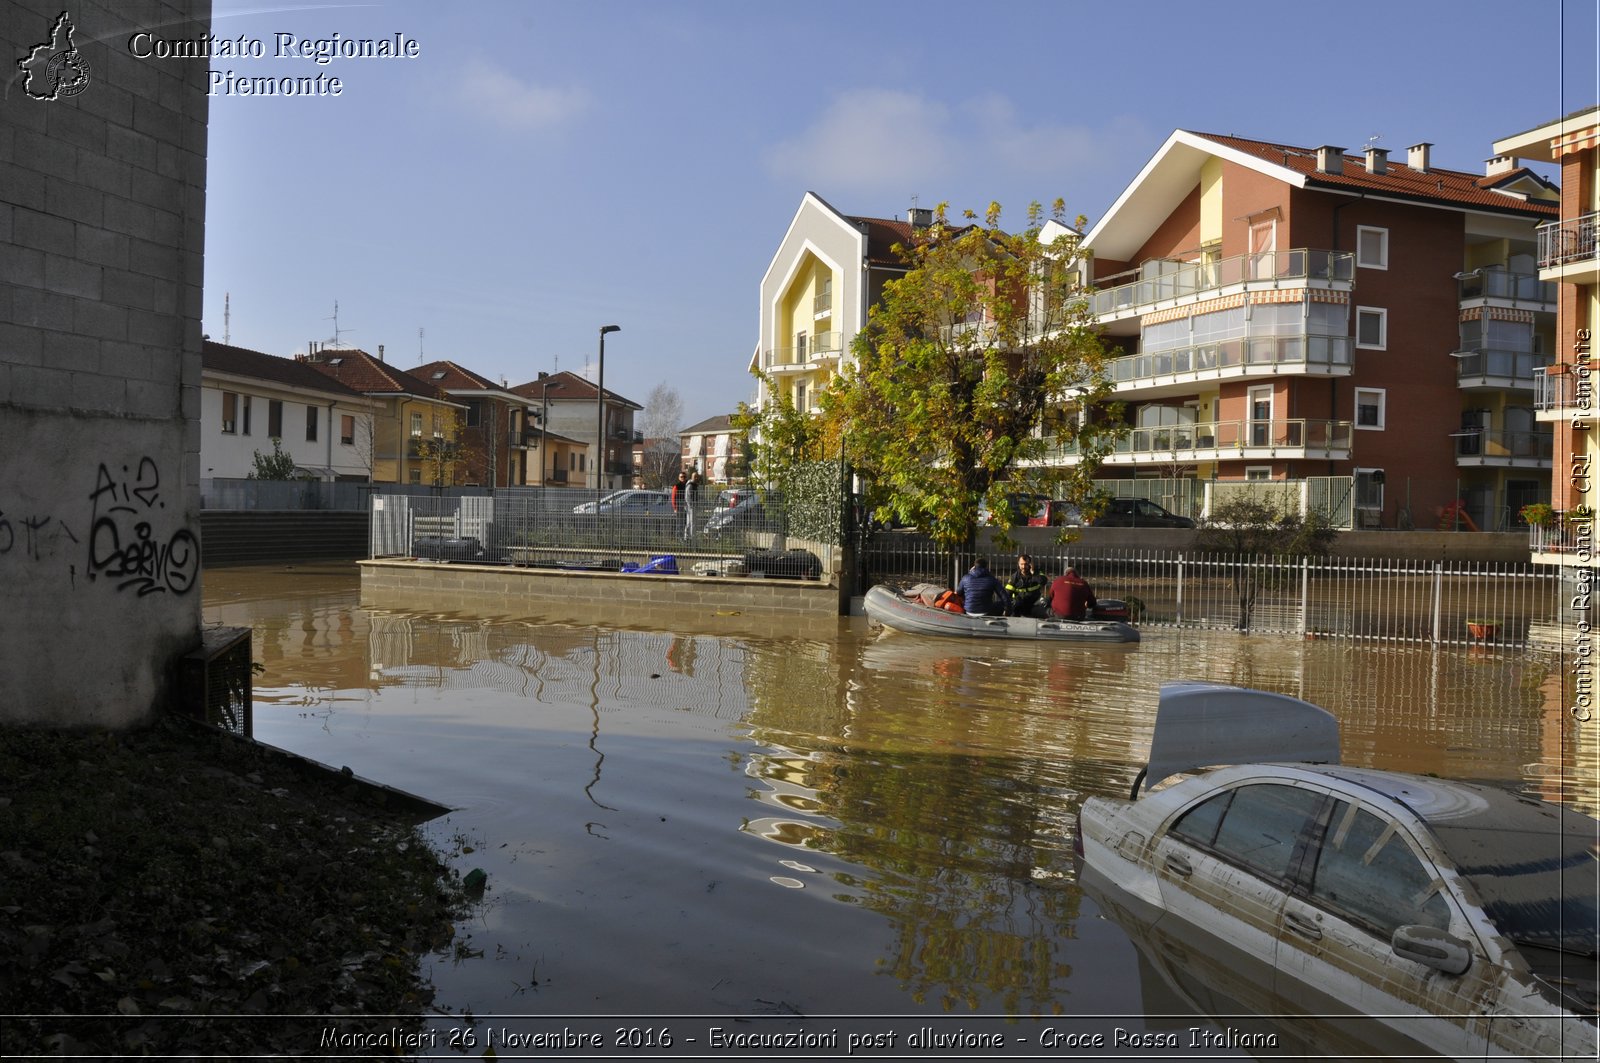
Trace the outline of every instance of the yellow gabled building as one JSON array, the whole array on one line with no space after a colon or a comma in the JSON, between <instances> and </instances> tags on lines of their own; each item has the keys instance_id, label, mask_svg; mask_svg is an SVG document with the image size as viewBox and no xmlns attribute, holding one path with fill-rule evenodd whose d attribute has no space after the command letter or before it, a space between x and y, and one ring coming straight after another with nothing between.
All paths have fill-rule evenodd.
<instances>
[{"instance_id":1,"label":"yellow gabled building","mask_svg":"<svg viewBox=\"0 0 1600 1063\"><path fill-rule=\"evenodd\" d=\"M748 368L761 376L757 394L758 407L784 396L801 412L818 410L818 395L850 357L849 346L867 322L869 308L879 300L885 283L907 272L893 246L910 241L913 225L930 225L932 211L911 210L905 220L844 215L811 191L806 193L760 283L760 337Z\"/></svg>"}]
</instances>

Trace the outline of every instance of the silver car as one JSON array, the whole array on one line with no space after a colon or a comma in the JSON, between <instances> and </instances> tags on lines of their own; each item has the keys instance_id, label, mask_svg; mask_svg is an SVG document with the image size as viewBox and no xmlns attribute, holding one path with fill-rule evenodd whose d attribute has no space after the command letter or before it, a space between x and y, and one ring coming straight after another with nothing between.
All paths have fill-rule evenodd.
<instances>
[{"instance_id":1,"label":"silver car","mask_svg":"<svg viewBox=\"0 0 1600 1063\"><path fill-rule=\"evenodd\" d=\"M1418 1050L1456 1057L1595 1058L1600 822L1569 808L1478 784L1339 766L1338 724L1326 710L1286 696L1207 683L1164 684L1149 759L1129 799L1087 798L1080 812L1077 842L1088 886L1101 890L1102 904L1137 924L1136 943L1155 943L1162 964L1195 986L1283 1020L1286 1034L1302 1032L1307 1018L1322 1018L1322 1047L1376 1046L1383 1055ZM1374 1036L1352 1034L1363 1025L1378 1031ZM1183 780L1150 789L1181 773Z\"/></svg>"}]
</instances>

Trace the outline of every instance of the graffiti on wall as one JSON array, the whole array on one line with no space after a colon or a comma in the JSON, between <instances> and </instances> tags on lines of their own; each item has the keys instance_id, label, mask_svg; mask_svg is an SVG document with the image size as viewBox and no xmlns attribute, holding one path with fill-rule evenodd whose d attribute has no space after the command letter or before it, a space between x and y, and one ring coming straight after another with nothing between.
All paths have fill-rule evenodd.
<instances>
[{"instance_id":1,"label":"graffiti on wall","mask_svg":"<svg viewBox=\"0 0 1600 1063\"><path fill-rule=\"evenodd\" d=\"M0 566L15 562L64 564L69 585L76 590L81 569L91 583L98 581L119 592L132 590L139 597L157 593L187 594L199 583L200 547L196 535L188 527L177 526L165 509L159 465L147 455L129 464L98 463L93 488L86 497L88 511L37 513L0 496ZM87 537L77 534L87 528Z\"/></svg>"},{"instance_id":2,"label":"graffiti on wall","mask_svg":"<svg viewBox=\"0 0 1600 1063\"><path fill-rule=\"evenodd\" d=\"M145 455L134 465L120 465L120 475L101 462L91 496L91 528L88 544L88 578L92 581L103 578L114 582L118 591L134 589L140 597L154 593L187 594L197 582L200 556L199 543L192 531L181 526L163 540L156 530L165 503L161 497L159 468L153 459Z\"/></svg>"}]
</instances>

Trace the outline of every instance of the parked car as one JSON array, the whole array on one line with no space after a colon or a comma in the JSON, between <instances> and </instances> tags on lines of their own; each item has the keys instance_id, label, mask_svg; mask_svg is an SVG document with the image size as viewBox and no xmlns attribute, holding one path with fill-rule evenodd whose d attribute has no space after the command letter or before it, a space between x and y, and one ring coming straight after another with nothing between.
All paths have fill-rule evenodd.
<instances>
[{"instance_id":1,"label":"parked car","mask_svg":"<svg viewBox=\"0 0 1600 1063\"><path fill-rule=\"evenodd\" d=\"M616 491L598 500L581 503L573 507L573 514L619 517L656 517L669 518L675 516L668 493L663 491L630 489Z\"/></svg>"},{"instance_id":2,"label":"parked car","mask_svg":"<svg viewBox=\"0 0 1600 1063\"><path fill-rule=\"evenodd\" d=\"M1475 783L1339 766L1338 722L1322 708L1285 696L1206 683L1163 685L1147 764L1127 800L1092 796L1081 805L1076 844L1085 872L1163 938L1192 988L1209 976L1228 980L1224 995L1236 996L1261 983L1271 995L1251 1002L1267 1015L1360 1016L1397 1042L1459 1059L1493 1056L1594 1058L1596 1050L1597 820L1569 808Z\"/></svg>"},{"instance_id":3,"label":"parked car","mask_svg":"<svg viewBox=\"0 0 1600 1063\"><path fill-rule=\"evenodd\" d=\"M1110 500L1103 512L1091 521L1093 526L1116 527L1193 528L1197 525L1193 519L1170 512L1158 504L1146 499L1134 498L1116 498Z\"/></svg>"},{"instance_id":4,"label":"parked car","mask_svg":"<svg viewBox=\"0 0 1600 1063\"><path fill-rule=\"evenodd\" d=\"M1082 522L1078 506L1043 494L1019 492L1006 495L1016 524L1037 527L1074 525ZM980 504L979 523L989 525L995 524L994 515L987 504Z\"/></svg>"},{"instance_id":5,"label":"parked car","mask_svg":"<svg viewBox=\"0 0 1600 1063\"><path fill-rule=\"evenodd\" d=\"M775 499L763 498L753 491L745 490L739 493L724 492L724 496L730 496L729 504L719 505L705 523L704 532L713 535L732 530L776 530L781 523L782 515Z\"/></svg>"}]
</instances>

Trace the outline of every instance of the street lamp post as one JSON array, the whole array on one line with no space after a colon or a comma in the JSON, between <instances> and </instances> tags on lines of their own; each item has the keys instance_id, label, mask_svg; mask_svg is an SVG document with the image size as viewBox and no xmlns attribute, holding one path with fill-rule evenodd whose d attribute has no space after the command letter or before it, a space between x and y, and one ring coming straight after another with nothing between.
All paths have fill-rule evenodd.
<instances>
[{"instance_id":1,"label":"street lamp post","mask_svg":"<svg viewBox=\"0 0 1600 1063\"><path fill-rule=\"evenodd\" d=\"M564 385L559 382L552 382L547 379L541 391L541 399L542 403L540 425L541 430L540 445L540 462L541 466L539 487L545 486L548 473L551 471L548 460L548 391L554 389L561 389Z\"/></svg>"},{"instance_id":2,"label":"street lamp post","mask_svg":"<svg viewBox=\"0 0 1600 1063\"><path fill-rule=\"evenodd\" d=\"M599 327L598 375L597 392L597 438L595 472L595 486L598 491L603 486L601 478L605 452L604 417L604 362L605 338L607 334L620 331L620 326L613 324Z\"/></svg>"}]
</instances>

